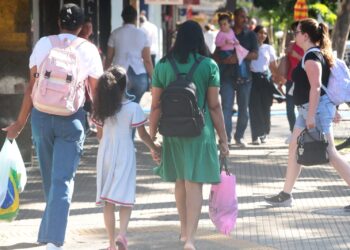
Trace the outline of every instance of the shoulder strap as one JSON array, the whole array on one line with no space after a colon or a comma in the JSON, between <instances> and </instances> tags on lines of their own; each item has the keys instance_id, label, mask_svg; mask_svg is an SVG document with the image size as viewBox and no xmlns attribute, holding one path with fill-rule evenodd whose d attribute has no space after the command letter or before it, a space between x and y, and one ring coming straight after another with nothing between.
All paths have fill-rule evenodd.
<instances>
[{"instance_id":1,"label":"shoulder strap","mask_svg":"<svg viewBox=\"0 0 350 250\"><path fill-rule=\"evenodd\" d=\"M75 49L81 45L83 43L87 41L87 40L83 38L78 37L74 39L69 46L74 49Z\"/></svg>"},{"instance_id":2,"label":"shoulder strap","mask_svg":"<svg viewBox=\"0 0 350 250\"><path fill-rule=\"evenodd\" d=\"M305 62L305 58L308 53L313 52L320 52L320 49L318 48L312 48L308 50L307 50L304 55L302 59L302 65L301 65L304 70Z\"/></svg>"},{"instance_id":3,"label":"shoulder strap","mask_svg":"<svg viewBox=\"0 0 350 250\"><path fill-rule=\"evenodd\" d=\"M172 54L171 56L168 57L170 58L168 58L171 65L174 71L174 74L175 72L177 78L179 77L180 73L177 66L174 58Z\"/></svg>"},{"instance_id":4,"label":"shoulder strap","mask_svg":"<svg viewBox=\"0 0 350 250\"><path fill-rule=\"evenodd\" d=\"M196 58L194 63L187 74L186 75L186 79L190 81L191 80L196 69L200 63L204 58L203 56L198 57L200 58ZM179 75L181 75L177 66L175 60L173 56L170 56L169 59L169 61L177 77L179 77Z\"/></svg>"},{"instance_id":5,"label":"shoulder strap","mask_svg":"<svg viewBox=\"0 0 350 250\"><path fill-rule=\"evenodd\" d=\"M50 35L52 36L48 36L50 42L52 46L53 47L60 47L61 45L61 40L60 40L58 35Z\"/></svg>"},{"instance_id":6,"label":"shoulder strap","mask_svg":"<svg viewBox=\"0 0 350 250\"><path fill-rule=\"evenodd\" d=\"M193 75L196 69L199 65L200 63L204 58L203 56L200 57L195 59L195 63L192 66L189 72L187 73L186 78L186 79L190 81L191 80L192 80Z\"/></svg>"}]
</instances>

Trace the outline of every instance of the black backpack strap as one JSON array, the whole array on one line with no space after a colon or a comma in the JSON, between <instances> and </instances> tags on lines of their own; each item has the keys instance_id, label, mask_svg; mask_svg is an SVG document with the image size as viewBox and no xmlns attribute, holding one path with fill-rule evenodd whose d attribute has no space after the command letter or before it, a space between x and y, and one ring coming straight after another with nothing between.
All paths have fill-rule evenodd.
<instances>
[{"instance_id":1,"label":"black backpack strap","mask_svg":"<svg viewBox=\"0 0 350 250\"><path fill-rule=\"evenodd\" d=\"M170 63L175 73L177 78L181 75L177 66L174 58L172 54L171 56L168 57Z\"/></svg>"},{"instance_id":2,"label":"black backpack strap","mask_svg":"<svg viewBox=\"0 0 350 250\"><path fill-rule=\"evenodd\" d=\"M204 58L202 55L201 57L197 58L195 58L195 61L190 70L187 74L186 77L187 80L191 81L194 73L196 69Z\"/></svg>"}]
</instances>

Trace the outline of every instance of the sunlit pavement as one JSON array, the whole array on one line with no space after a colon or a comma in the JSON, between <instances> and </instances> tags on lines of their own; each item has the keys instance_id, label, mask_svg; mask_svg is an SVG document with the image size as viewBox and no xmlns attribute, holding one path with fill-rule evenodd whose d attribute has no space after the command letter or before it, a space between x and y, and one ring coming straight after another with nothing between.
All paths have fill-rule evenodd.
<instances>
[{"instance_id":1,"label":"sunlit pavement","mask_svg":"<svg viewBox=\"0 0 350 250\"><path fill-rule=\"evenodd\" d=\"M350 203L350 190L331 166L324 165L304 167L293 193L295 199L293 208L280 208L268 206L263 200L264 195L277 193L282 189L287 160L287 146L284 142L289 132L284 112L284 104L274 104L271 133L266 144L255 146L250 144L244 149L232 147L229 159L229 168L237 177L237 190L239 202L239 214L236 227L229 237L217 233L208 216L208 207L209 185L204 186L204 204L197 236L197 249L217 250L221 249L350 249L350 214L343 211L343 206ZM161 182L152 172L153 163L146 147L138 140L136 141L138 174L137 181L137 198L129 228L129 249L183 249L183 245L179 241L179 226L174 199L173 184ZM101 208L95 207L95 164L97 148L97 141L93 136L86 139L84 155L78 171L66 240L65 249L106 249L108 240L105 233ZM16 220L10 223L0 223L0 249L46 249L36 244L36 240L40 219L44 206L40 175L35 158L32 166L28 167L28 183L21 199L20 213ZM350 136L350 120L335 126L335 136L340 137ZM141 103L146 108L149 104L149 93ZM250 128L248 128L245 138L250 143Z\"/></svg>"}]
</instances>

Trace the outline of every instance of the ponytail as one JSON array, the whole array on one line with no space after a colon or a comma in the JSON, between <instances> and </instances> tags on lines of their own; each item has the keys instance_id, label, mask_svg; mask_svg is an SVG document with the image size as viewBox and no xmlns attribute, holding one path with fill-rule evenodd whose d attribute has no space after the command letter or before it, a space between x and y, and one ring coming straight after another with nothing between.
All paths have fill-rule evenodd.
<instances>
[{"instance_id":1,"label":"ponytail","mask_svg":"<svg viewBox=\"0 0 350 250\"><path fill-rule=\"evenodd\" d=\"M333 57L331 42L329 37L328 30L327 26L323 23L319 23L318 29L317 30L319 34L320 39L319 40L319 44L322 54L323 54L326 61L331 68L334 64L334 55Z\"/></svg>"},{"instance_id":2,"label":"ponytail","mask_svg":"<svg viewBox=\"0 0 350 250\"><path fill-rule=\"evenodd\" d=\"M333 66L335 61L333 55L332 50L331 43L328 32L328 27L323 23L318 23L315 19L309 18L307 18L300 21L300 26L301 30L303 33L307 33L312 43L318 43L321 51L329 67Z\"/></svg>"}]
</instances>

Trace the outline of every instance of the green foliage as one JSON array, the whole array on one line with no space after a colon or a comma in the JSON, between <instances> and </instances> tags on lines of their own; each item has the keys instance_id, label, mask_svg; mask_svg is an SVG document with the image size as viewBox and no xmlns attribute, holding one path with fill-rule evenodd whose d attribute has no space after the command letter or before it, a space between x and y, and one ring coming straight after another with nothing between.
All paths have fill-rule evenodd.
<instances>
[{"instance_id":1,"label":"green foliage","mask_svg":"<svg viewBox=\"0 0 350 250\"><path fill-rule=\"evenodd\" d=\"M321 3L316 3L308 6L309 10L309 16L315 18L316 20L319 14L325 22L331 25L334 25L336 21L337 17L327 6Z\"/></svg>"}]
</instances>

